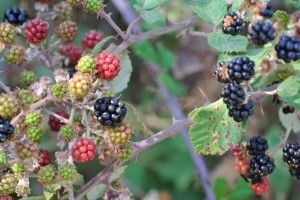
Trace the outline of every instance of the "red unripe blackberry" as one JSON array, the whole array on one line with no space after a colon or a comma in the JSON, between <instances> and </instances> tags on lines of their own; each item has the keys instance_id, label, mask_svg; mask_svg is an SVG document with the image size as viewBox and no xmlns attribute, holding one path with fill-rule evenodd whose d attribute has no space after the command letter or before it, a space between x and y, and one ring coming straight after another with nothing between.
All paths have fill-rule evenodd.
<instances>
[{"instance_id":1,"label":"red unripe blackberry","mask_svg":"<svg viewBox=\"0 0 300 200\"><path fill-rule=\"evenodd\" d=\"M246 95L242 87L238 84L230 83L231 84L226 84L223 89L221 93L221 97L223 97L223 100L226 105L230 106L237 107L241 106L246 97Z\"/></svg>"},{"instance_id":2,"label":"red unripe blackberry","mask_svg":"<svg viewBox=\"0 0 300 200\"><path fill-rule=\"evenodd\" d=\"M59 48L58 52L62 55L66 57L67 59L64 63L64 64L66 67L70 67L74 68L77 64L82 55L83 52L82 52L81 48L73 44L69 44L64 46L60 48Z\"/></svg>"},{"instance_id":3,"label":"red unripe blackberry","mask_svg":"<svg viewBox=\"0 0 300 200\"><path fill-rule=\"evenodd\" d=\"M64 125L64 123L62 122L57 118L52 115L50 115L49 118L48 125L49 125L51 130L55 132L59 132L62 125ZM56 114L61 116L67 119L68 118L69 118L68 112L67 114L65 111L61 110L62 111L57 111Z\"/></svg>"},{"instance_id":4,"label":"red unripe blackberry","mask_svg":"<svg viewBox=\"0 0 300 200\"><path fill-rule=\"evenodd\" d=\"M230 62L229 61L228 68L228 74L232 82L240 83L243 81L247 81L251 79L255 73L254 67L255 65L255 63L247 57L240 57L236 58Z\"/></svg>"},{"instance_id":5,"label":"red unripe blackberry","mask_svg":"<svg viewBox=\"0 0 300 200\"><path fill-rule=\"evenodd\" d=\"M279 42L275 45L275 49L277 53L277 57L280 59L282 59L286 62L288 63L292 61L296 61L300 59L300 41L298 37L296 36L288 37L290 36L282 36Z\"/></svg>"},{"instance_id":6,"label":"red unripe blackberry","mask_svg":"<svg viewBox=\"0 0 300 200\"><path fill-rule=\"evenodd\" d=\"M259 136L257 137L252 137L248 143L247 144L246 148L249 154L253 156L259 155L261 154L265 154L269 147L268 145L268 141L266 139Z\"/></svg>"},{"instance_id":7,"label":"red unripe blackberry","mask_svg":"<svg viewBox=\"0 0 300 200\"><path fill-rule=\"evenodd\" d=\"M94 143L93 140L89 139L81 139L77 141L72 148L72 156L75 161L81 163L90 161L94 159L96 154L96 148Z\"/></svg>"},{"instance_id":8,"label":"red unripe blackberry","mask_svg":"<svg viewBox=\"0 0 300 200\"><path fill-rule=\"evenodd\" d=\"M76 37L78 32L78 28L76 23L68 20L68 21L63 22L59 24L59 26L55 29L55 33L58 38L60 38L63 43L69 43L74 41Z\"/></svg>"},{"instance_id":9,"label":"red unripe blackberry","mask_svg":"<svg viewBox=\"0 0 300 200\"><path fill-rule=\"evenodd\" d=\"M90 31L86 34L84 36L82 41L81 42L82 47L88 49L93 49L97 43L98 44L104 37L103 34L100 32L95 31L97 30L92 30Z\"/></svg>"},{"instance_id":10,"label":"red unripe blackberry","mask_svg":"<svg viewBox=\"0 0 300 200\"><path fill-rule=\"evenodd\" d=\"M257 196L261 196L266 193L270 191L271 187L268 179L267 178L263 178L263 181L260 183L252 184L251 187L254 192Z\"/></svg>"},{"instance_id":11,"label":"red unripe blackberry","mask_svg":"<svg viewBox=\"0 0 300 200\"><path fill-rule=\"evenodd\" d=\"M43 166L41 167L52 164L52 161L50 153L48 150L40 149L39 152L39 162L40 166Z\"/></svg>"},{"instance_id":12,"label":"red unripe blackberry","mask_svg":"<svg viewBox=\"0 0 300 200\"><path fill-rule=\"evenodd\" d=\"M300 145L297 143L288 143L284 146L283 151L283 161L290 166L300 166Z\"/></svg>"},{"instance_id":13,"label":"red unripe blackberry","mask_svg":"<svg viewBox=\"0 0 300 200\"><path fill-rule=\"evenodd\" d=\"M251 100L248 101L248 102L244 104L240 107L235 107L227 106L227 107L229 111L229 116L234 118L233 119L237 122L241 122L244 121L248 119L248 117L252 115L254 111L254 102Z\"/></svg>"},{"instance_id":14,"label":"red unripe blackberry","mask_svg":"<svg viewBox=\"0 0 300 200\"><path fill-rule=\"evenodd\" d=\"M247 175L250 169L250 164L249 160L243 159L245 160L241 160L237 158L236 157L235 164L235 168L238 173L242 175Z\"/></svg>"},{"instance_id":15,"label":"red unripe blackberry","mask_svg":"<svg viewBox=\"0 0 300 200\"><path fill-rule=\"evenodd\" d=\"M44 41L47 37L47 36L49 25L46 21L40 19L36 19L31 21L26 25L25 30L25 36L28 42L34 44L38 44Z\"/></svg>"},{"instance_id":16,"label":"red unripe blackberry","mask_svg":"<svg viewBox=\"0 0 300 200\"><path fill-rule=\"evenodd\" d=\"M111 53L100 53L95 59L96 64L98 72L98 76L103 79L106 80L111 80L118 76L119 72L121 69L120 63L119 59L113 54Z\"/></svg>"},{"instance_id":17,"label":"red unripe blackberry","mask_svg":"<svg viewBox=\"0 0 300 200\"><path fill-rule=\"evenodd\" d=\"M244 26L244 20L234 12L231 13L227 14L226 14L223 19L223 25L222 29L223 33L227 34L236 35L242 31Z\"/></svg>"}]
</instances>

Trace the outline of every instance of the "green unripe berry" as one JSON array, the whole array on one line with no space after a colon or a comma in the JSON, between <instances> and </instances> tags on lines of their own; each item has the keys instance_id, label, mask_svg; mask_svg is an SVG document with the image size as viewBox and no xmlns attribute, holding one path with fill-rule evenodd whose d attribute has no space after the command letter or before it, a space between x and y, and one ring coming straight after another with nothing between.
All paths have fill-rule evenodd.
<instances>
[{"instance_id":1,"label":"green unripe berry","mask_svg":"<svg viewBox=\"0 0 300 200\"><path fill-rule=\"evenodd\" d=\"M22 177L24 175L25 169L25 165L22 163L17 163L13 164L11 168L16 178L17 177Z\"/></svg>"},{"instance_id":2,"label":"green unripe berry","mask_svg":"<svg viewBox=\"0 0 300 200\"><path fill-rule=\"evenodd\" d=\"M23 89L19 91L18 92L18 97L20 101L24 106L28 106L32 104L36 99L36 96L29 90Z\"/></svg>"},{"instance_id":3,"label":"green unripe berry","mask_svg":"<svg viewBox=\"0 0 300 200\"><path fill-rule=\"evenodd\" d=\"M69 182L73 180L77 177L77 171L75 167L70 165L65 165L61 167L59 171L59 175L62 180L62 181L67 182Z\"/></svg>"},{"instance_id":4,"label":"green unripe berry","mask_svg":"<svg viewBox=\"0 0 300 200\"><path fill-rule=\"evenodd\" d=\"M85 9L89 12L94 13L98 13L103 7L103 0L86 0L86 2Z\"/></svg>"},{"instance_id":5,"label":"green unripe berry","mask_svg":"<svg viewBox=\"0 0 300 200\"><path fill-rule=\"evenodd\" d=\"M132 155L132 148L130 146L126 146L126 148L125 146L122 154L120 157L120 159L127 161L131 159Z\"/></svg>"},{"instance_id":6,"label":"green unripe berry","mask_svg":"<svg viewBox=\"0 0 300 200\"><path fill-rule=\"evenodd\" d=\"M32 126L36 126L40 124L42 120L42 116L39 114L33 111L28 113L27 112L25 119L25 120L27 124L27 125Z\"/></svg>"},{"instance_id":7,"label":"green unripe berry","mask_svg":"<svg viewBox=\"0 0 300 200\"><path fill-rule=\"evenodd\" d=\"M35 80L36 82L38 78L34 72L30 71L25 71L21 73L20 81L22 85L27 86L28 86L35 82Z\"/></svg>"},{"instance_id":8,"label":"green unripe berry","mask_svg":"<svg viewBox=\"0 0 300 200\"><path fill-rule=\"evenodd\" d=\"M67 140L72 138L73 136L73 130L71 126L69 125L65 125L61 127L60 131L62 139Z\"/></svg>"},{"instance_id":9,"label":"green unripe berry","mask_svg":"<svg viewBox=\"0 0 300 200\"><path fill-rule=\"evenodd\" d=\"M15 192L15 189L17 185L17 180L15 176L11 173L9 173L5 174L5 175L1 177L0 184L0 194L3 195L9 195Z\"/></svg>"},{"instance_id":10,"label":"green unripe berry","mask_svg":"<svg viewBox=\"0 0 300 200\"><path fill-rule=\"evenodd\" d=\"M27 134L28 139L32 140L34 142L39 143L43 135L43 132L41 128L39 127L32 127L28 129Z\"/></svg>"},{"instance_id":11,"label":"green unripe berry","mask_svg":"<svg viewBox=\"0 0 300 200\"><path fill-rule=\"evenodd\" d=\"M64 98L66 96L68 89L67 85L64 83L55 83L57 84L53 85L51 89L53 96L57 98L58 99Z\"/></svg>"},{"instance_id":12,"label":"green unripe berry","mask_svg":"<svg viewBox=\"0 0 300 200\"><path fill-rule=\"evenodd\" d=\"M52 165L48 165L46 166L41 168L38 173L38 181L43 184L46 185L50 184L54 181L56 177L56 173L54 167Z\"/></svg>"},{"instance_id":13,"label":"green unripe berry","mask_svg":"<svg viewBox=\"0 0 300 200\"><path fill-rule=\"evenodd\" d=\"M79 61L78 62L77 69L82 72L87 73L85 72L90 72L94 69L96 68L96 64L94 58L92 56L88 55L81 57Z\"/></svg>"}]
</instances>

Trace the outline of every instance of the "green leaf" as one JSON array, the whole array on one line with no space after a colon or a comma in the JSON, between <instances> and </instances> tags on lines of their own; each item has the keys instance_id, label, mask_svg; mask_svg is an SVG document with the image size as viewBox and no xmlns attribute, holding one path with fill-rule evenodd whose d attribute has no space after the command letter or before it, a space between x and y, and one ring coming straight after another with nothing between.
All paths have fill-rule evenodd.
<instances>
[{"instance_id":1,"label":"green leaf","mask_svg":"<svg viewBox=\"0 0 300 200\"><path fill-rule=\"evenodd\" d=\"M235 12L239 11L242 6L244 2L244 0L234 0L232 5L230 9L230 12Z\"/></svg>"},{"instance_id":2,"label":"green leaf","mask_svg":"<svg viewBox=\"0 0 300 200\"><path fill-rule=\"evenodd\" d=\"M164 72L161 72L159 75L160 78L171 91L174 95L178 96L182 96L185 92L185 88L180 82L176 81L173 77L168 74Z\"/></svg>"},{"instance_id":3,"label":"green leaf","mask_svg":"<svg viewBox=\"0 0 300 200\"><path fill-rule=\"evenodd\" d=\"M245 181L241 177L238 181L237 185L235 187L231 192L229 198L229 200L240 200L249 199L252 195L253 197L253 192L251 188L250 189L250 184Z\"/></svg>"},{"instance_id":4,"label":"green leaf","mask_svg":"<svg viewBox=\"0 0 300 200\"><path fill-rule=\"evenodd\" d=\"M194 123L190 128L189 132L191 140L197 154L210 155L221 155L225 153L230 147L238 144L241 139L241 135L246 132L247 122L239 123L235 122L228 114L228 110L222 99L221 99L216 102L205 107L201 107L194 110L189 114Z\"/></svg>"},{"instance_id":5,"label":"green leaf","mask_svg":"<svg viewBox=\"0 0 300 200\"><path fill-rule=\"evenodd\" d=\"M227 179L221 178L219 178L215 180L214 185L214 193L215 193L217 198L219 199L224 198L227 192L228 188L228 184L226 180Z\"/></svg>"},{"instance_id":6,"label":"green leaf","mask_svg":"<svg viewBox=\"0 0 300 200\"><path fill-rule=\"evenodd\" d=\"M126 102L127 111L126 118L124 119L126 123L130 124L130 127L132 132L138 134L136 133L142 132L146 135L148 136L153 134L152 132L144 123L143 117L142 117L140 112L132 105Z\"/></svg>"},{"instance_id":7,"label":"green leaf","mask_svg":"<svg viewBox=\"0 0 300 200\"><path fill-rule=\"evenodd\" d=\"M156 63L158 63L159 57L158 59L158 55L151 42L149 41L144 41L133 45L132 48L135 54L141 58L142 59L148 61L152 61Z\"/></svg>"},{"instance_id":8,"label":"green leaf","mask_svg":"<svg viewBox=\"0 0 300 200\"><path fill-rule=\"evenodd\" d=\"M96 186L91 189L87 194L87 199L90 200L96 200L101 199L101 196L102 198L106 190L106 185L102 184L100 184Z\"/></svg>"},{"instance_id":9,"label":"green leaf","mask_svg":"<svg viewBox=\"0 0 300 200\"><path fill-rule=\"evenodd\" d=\"M44 190L43 195L44 193L45 200L51 200L53 196L55 193Z\"/></svg>"},{"instance_id":10,"label":"green leaf","mask_svg":"<svg viewBox=\"0 0 300 200\"><path fill-rule=\"evenodd\" d=\"M102 47L110 40L112 39L116 39L117 38L113 36L109 36L107 37L102 40L93 48L92 53L93 56L97 56L99 52L100 53L102 51Z\"/></svg>"},{"instance_id":11,"label":"green leaf","mask_svg":"<svg viewBox=\"0 0 300 200\"><path fill-rule=\"evenodd\" d=\"M289 105L294 107L299 110L300 108L300 74L296 74L298 75L291 76L288 78L278 86L278 95L282 98L285 103Z\"/></svg>"},{"instance_id":12,"label":"green leaf","mask_svg":"<svg viewBox=\"0 0 300 200\"><path fill-rule=\"evenodd\" d=\"M300 8L300 4L299 0L289 0L288 2L295 8L299 10Z\"/></svg>"},{"instance_id":13,"label":"green leaf","mask_svg":"<svg viewBox=\"0 0 300 200\"><path fill-rule=\"evenodd\" d=\"M143 6L144 10L152 10L167 2L169 0L145 0L144 4Z\"/></svg>"},{"instance_id":14,"label":"green leaf","mask_svg":"<svg viewBox=\"0 0 300 200\"><path fill-rule=\"evenodd\" d=\"M166 20L165 16L161 13L155 10L150 10L152 11L148 11L142 12L141 16L143 20L144 20L148 23L151 24L155 24L153 23L164 21Z\"/></svg>"},{"instance_id":15,"label":"green leaf","mask_svg":"<svg viewBox=\"0 0 300 200\"><path fill-rule=\"evenodd\" d=\"M225 52L229 53L236 52L246 51L249 42L248 40L245 36L241 36L241 35L234 36L222 33L222 31L217 31L219 32L215 32L208 35L208 44L212 47L220 52Z\"/></svg>"},{"instance_id":16,"label":"green leaf","mask_svg":"<svg viewBox=\"0 0 300 200\"><path fill-rule=\"evenodd\" d=\"M73 182L73 185L82 186L84 185L84 179L83 175L79 174L77 174L77 176Z\"/></svg>"},{"instance_id":17,"label":"green leaf","mask_svg":"<svg viewBox=\"0 0 300 200\"><path fill-rule=\"evenodd\" d=\"M290 19L289 15L284 11L280 10L278 10L274 13L273 17L276 19L279 19L281 22L285 30L289 29L287 27L289 23Z\"/></svg>"},{"instance_id":18,"label":"green leaf","mask_svg":"<svg viewBox=\"0 0 300 200\"><path fill-rule=\"evenodd\" d=\"M201 18L209 23L214 25L216 26L220 24L221 23L224 16L227 12L227 6L226 1L222 0L193 0L191 3L193 9L196 14Z\"/></svg>"},{"instance_id":19,"label":"green leaf","mask_svg":"<svg viewBox=\"0 0 300 200\"><path fill-rule=\"evenodd\" d=\"M176 63L176 58L173 52L171 51L167 48L161 43L159 43L156 45L158 52L159 58L159 66L160 66L164 69L171 69Z\"/></svg>"},{"instance_id":20,"label":"green leaf","mask_svg":"<svg viewBox=\"0 0 300 200\"><path fill-rule=\"evenodd\" d=\"M107 82L104 83L105 86L109 86L110 87L112 92L115 93L119 93L126 89L130 80L130 78L132 71L132 66L131 61L126 51L125 51L118 55L119 61L120 59L121 70L119 73L119 74L113 81Z\"/></svg>"},{"instance_id":21,"label":"green leaf","mask_svg":"<svg viewBox=\"0 0 300 200\"><path fill-rule=\"evenodd\" d=\"M285 129L288 129L290 126L294 116L294 113L286 114L283 113L281 108L280 110L279 108L279 118L281 122L281 123ZM299 133L300 131L300 120L296 120L294 123L292 130L295 133Z\"/></svg>"},{"instance_id":22,"label":"green leaf","mask_svg":"<svg viewBox=\"0 0 300 200\"><path fill-rule=\"evenodd\" d=\"M116 169L115 170L109 179L109 183L111 183L117 179L120 178L120 177L124 172L126 170L127 166L122 166Z\"/></svg>"}]
</instances>

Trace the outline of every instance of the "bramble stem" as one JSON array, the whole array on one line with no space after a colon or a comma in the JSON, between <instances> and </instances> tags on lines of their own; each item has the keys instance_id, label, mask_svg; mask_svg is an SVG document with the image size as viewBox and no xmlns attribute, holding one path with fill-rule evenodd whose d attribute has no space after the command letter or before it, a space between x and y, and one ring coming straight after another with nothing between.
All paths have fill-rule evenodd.
<instances>
[{"instance_id":1,"label":"bramble stem","mask_svg":"<svg viewBox=\"0 0 300 200\"><path fill-rule=\"evenodd\" d=\"M0 82L0 88L2 88L7 94L12 95L12 91L8 88L10 87L7 87L1 80Z\"/></svg>"}]
</instances>

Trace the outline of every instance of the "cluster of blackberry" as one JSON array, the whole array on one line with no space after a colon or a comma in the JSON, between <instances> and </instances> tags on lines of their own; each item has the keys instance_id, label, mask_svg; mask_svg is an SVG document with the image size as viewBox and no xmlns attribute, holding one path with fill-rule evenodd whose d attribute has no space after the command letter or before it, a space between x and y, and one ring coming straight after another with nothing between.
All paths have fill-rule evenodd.
<instances>
[{"instance_id":1,"label":"cluster of blackberry","mask_svg":"<svg viewBox=\"0 0 300 200\"><path fill-rule=\"evenodd\" d=\"M246 147L248 154L252 156L250 160L250 169L247 175L247 178L250 179L252 185L253 184L259 183L263 182L264 177L270 174L274 171L275 167L274 161L271 157L266 154L266 152L269 148L267 140L263 138L258 136L258 137L252 137Z\"/></svg>"},{"instance_id":2,"label":"cluster of blackberry","mask_svg":"<svg viewBox=\"0 0 300 200\"><path fill-rule=\"evenodd\" d=\"M222 29L223 33L227 34L236 35L240 33L243 29L244 25L244 21L237 13L233 12L232 13L226 14L223 19L223 25Z\"/></svg>"},{"instance_id":3,"label":"cluster of blackberry","mask_svg":"<svg viewBox=\"0 0 300 200\"><path fill-rule=\"evenodd\" d=\"M300 179L300 145L297 143L287 143L283 149L283 161L288 165L290 174L297 179Z\"/></svg>"},{"instance_id":4,"label":"cluster of blackberry","mask_svg":"<svg viewBox=\"0 0 300 200\"><path fill-rule=\"evenodd\" d=\"M277 53L277 56L278 58L283 60L288 63L292 61L296 61L300 59L300 41L298 37L296 36L282 36L277 45L276 43L275 49Z\"/></svg>"},{"instance_id":5,"label":"cluster of blackberry","mask_svg":"<svg viewBox=\"0 0 300 200\"><path fill-rule=\"evenodd\" d=\"M10 124L10 120L7 120L1 117L0 118L0 142L5 142L14 132L14 126Z\"/></svg>"},{"instance_id":6,"label":"cluster of blackberry","mask_svg":"<svg viewBox=\"0 0 300 200\"><path fill-rule=\"evenodd\" d=\"M229 62L222 62L218 63L214 74L217 78L220 83L226 83L221 93L221 96L229 111L229 116L232 117L235 121L240 122L247 120L249 116L253 114L254 110L254 102L250 100L248 102L244 102L246 98L246 95L244 90L240 84L244 81L248 81L254 76L255 72L254 67L256 64L247 57L239 57Z\"/></svg>"},{"instance_id":7,"label":"cluster of blackberry","mask_svg":"<svg viewBox=\"0 0 300 200\"><path fill-rule=\"evenodd\" d=\"M262 46L275 39L275 29L270 22L264 20L260 20L260 21L254 24L250 25L249 33L248 36L251 41L255 44Z\"/></svg>"},{"instance_id":8,"label":"cluster of blackberry","mask_svg":"<svg viewBox=\"0 0 300 200\"><path fill-rule=\"evenodd\" d=\"M6 23L8 23L16 25L21 25L26 22L27 19L29 19L29 16L26 10L25 9L21 10L19 8L15 7L11 8L13 9L9 9L5 12L3 21Z\"/></svg>"},{"instance_id":9,"label":"cluster of blackberry","mask_svg":"<svg viewBox=\"0 0 300 200\"><path fill-rule=\"evenodd\" d=\"M126 109L125 103L118 98L108 97L104 97L96 100L94 107L95 110L94 115L101 124L105 126L109 126L114 127L121 122L122 122L125 117L127 112L127 107Z\"/></svg>"}]
</instances>

